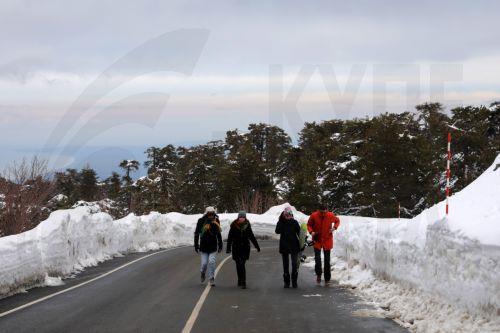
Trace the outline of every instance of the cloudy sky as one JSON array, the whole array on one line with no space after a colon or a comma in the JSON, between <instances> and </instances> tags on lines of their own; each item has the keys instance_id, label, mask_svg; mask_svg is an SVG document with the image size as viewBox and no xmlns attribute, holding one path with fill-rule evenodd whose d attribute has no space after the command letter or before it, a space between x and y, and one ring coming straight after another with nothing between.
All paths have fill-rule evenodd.
<instances>
[{"instance_id":1,"label":"cloudy sky","mask_svg":"<svg viewBox=\"0 0 500 333\"><path fill-rule=\"evenodd\" d=\"M149 145L190 144L221 138L226 130L232 128L244 129L251 122L269 122L281 126L294 137L304 121L370 116L382 112L400 112L412 109L415 104L427 101L440 101L449 108L463 104L487 104L500 98L500 30L497 25L500 6L498 1L359 1L348 3L344 1L218 1L73 1L0 1L0 165L39 150L58 156L57 164L61 166L79 159L93 163L104 155L119 158L136 154Z\"/></svg>"}]
</instances>

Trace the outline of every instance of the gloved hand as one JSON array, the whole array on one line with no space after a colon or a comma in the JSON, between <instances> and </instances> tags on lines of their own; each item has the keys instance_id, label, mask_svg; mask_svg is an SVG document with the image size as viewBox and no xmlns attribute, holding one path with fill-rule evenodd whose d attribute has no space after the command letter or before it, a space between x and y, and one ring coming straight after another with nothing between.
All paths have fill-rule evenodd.
<instances>
[{"instance_id":1,"label":"gloved hand","mask_svg":"<svg viewBox=\"0 0 500 333\"><path fill-rule=\"evenodd\" d=\"M199 253L199 249L198 246L195 246L194 248L196 253Z\"/></svg>"}]
</instances>

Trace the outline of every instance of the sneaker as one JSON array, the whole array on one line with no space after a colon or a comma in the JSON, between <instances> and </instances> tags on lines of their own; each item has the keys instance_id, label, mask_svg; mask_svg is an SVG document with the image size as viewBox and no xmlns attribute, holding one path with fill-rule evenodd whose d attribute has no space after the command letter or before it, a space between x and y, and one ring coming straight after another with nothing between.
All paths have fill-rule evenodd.
<instances>
[{"instance_id":1,"label":"sneaker","mask_svg":"<svg viewBox=\"0 0 500 333\"><path fill-rule=\"evenodd\" d=\"M210 285L213 287L215 287L215 281L212 277L212 279L210 279Z\"/></svg>"},{"instance_id":2,"label":"sneaker","mask_svg":"<svg viewBox=\"0 0 500 333\"><path fill-rule=\"evenodd\" d=\"M206 278L205 275L205 274L203 271L201 274L201 283L204 283Z\"/></svg>"}]
</instances>

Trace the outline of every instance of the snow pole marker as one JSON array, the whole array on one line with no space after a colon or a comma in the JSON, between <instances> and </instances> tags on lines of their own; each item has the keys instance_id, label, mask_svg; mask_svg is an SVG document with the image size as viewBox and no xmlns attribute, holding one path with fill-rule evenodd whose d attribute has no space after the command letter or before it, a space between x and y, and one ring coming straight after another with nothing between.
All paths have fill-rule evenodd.
<instances>
[{"instance_id":1,"label":"snow pole marker","mask_svg":"<svg viewBox=\"0 0 500 333\"><path fill-rule=\"evenodd\" d=\"M451 173L450 169L451 159L451 132L448 132L447 143L447 157L446 178L446 191L445 189L446 195L446 215L450 214L449 213L449 205L450 185L450 179Z\"/></svg>"}]
</instances>

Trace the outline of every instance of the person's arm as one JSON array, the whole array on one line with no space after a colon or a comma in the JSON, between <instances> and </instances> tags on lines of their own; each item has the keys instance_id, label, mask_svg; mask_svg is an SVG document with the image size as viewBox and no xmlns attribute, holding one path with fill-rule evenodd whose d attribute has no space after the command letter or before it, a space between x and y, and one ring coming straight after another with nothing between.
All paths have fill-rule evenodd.
<instances>
[{"instance_id":1,"label":"person's arm","mask_svg":"<svg viewBox=\"0 0 500 333\"><path fill-rule=\"evenodd\" d=\"M196 252L200 251L199 250L199 235L201 231L201 219L199 219L197 223L197 225L195 229L194 236L194 247Z\"/></svg>"},{"instance_id":2,"label":"person's arm","mask_svg":"<svg viewBox=\"0 0 500 333\"><path fill-rule=\"evenodd\" d=\"M312 213L308 220L307 225L307 229L310 234L313 235L314 231L314 219L312 215Z\"/></svg>"},{"instance_id":3,"label":"person's arm","mask_svg":"<svg viewBox=\"0 0 500 333\"><path fill-rule=\"evenodd\" d=\"M281 234L282 228L282 222L281 215L276 225L275 232L277 234Z\"/></svg>"},{"instance_id":4,"label":"person's arm","mask_svg":"<svg viewBox=\"0 0 500 333\"><path fill-rule=\"evenodd\" d=\"M230 226L230 229L228 235L226 249L226 253L231 253L233 233L233 230Z\"/></svg>"},{"instance_id":5,"label":"person's arm","mask_svg":"<svg viewBox=\"0 0 500 333\"><path fill-rule=\"evenodd\" d=\"M218 246L218 252L221 252L223 248L223 243L222 239L221 232L220 222L218 222L217 224L216 222L217 230L216 234Z\"/></svg>"},{"instance_id":6,"label":"person's arm","mask_svg":"<svg viewBox=\"0 0 500 333\"><path fill-rule=\"evenodd\" d=\"M340 220L334 213L334 229L337 230L340 225Z\"/></svg>"},{"instance_id":7,"label":"person's arm","mask_svg":"<svg viewBox=\"0 0 500 333\"><path fill-rule=\"evenodd\" d=\"M250 225L248 226L249 238L250 240L254 246L257 250L259 253L260 251L260 247L257 241Z\"/></svg>"},{"instance_id":8,"label":"person's arm","mask_svg":"<svg viewBox=\"0 0 500 333\"><path fill-rule=\"evenodd\" d=\"M297 220L294 220L295 224L294 226L295 230L295 232L299 238L300 236L300 234L301 228Z\"/></svg>"}]
</instances>

